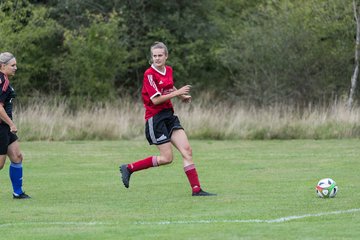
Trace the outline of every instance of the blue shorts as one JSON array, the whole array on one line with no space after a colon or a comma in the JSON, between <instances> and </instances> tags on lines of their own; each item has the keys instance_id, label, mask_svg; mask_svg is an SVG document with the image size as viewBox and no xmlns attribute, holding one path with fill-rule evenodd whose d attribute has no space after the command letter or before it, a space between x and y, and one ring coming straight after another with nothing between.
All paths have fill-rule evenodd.
<instances>
[{"instance_id":1,"label":"blue shorts","mask_svg":"<svg viewBox=\"0 0 360 240\"><path fill-rule=\"evenodd\" d=\"M174 115L172 110L170 109L165 109L147 120L145 126L145 134L148 141L150 145L158 145L171 141L171 137L173 130L178 129L183 129L177 116Z\"/></svg>"},{"instance_id":2,"label":"blue shorts","mask_svg":"<svg viewBox=\"0 0 360 240\"><path fill-rule=\"evenodd\" d=\"M14 142L18 139L17 135L13 133L10 131L10 127L6 124L0 124L0 155L6 155L8 150L8 146Z\"/></svg>"}]
</instances>

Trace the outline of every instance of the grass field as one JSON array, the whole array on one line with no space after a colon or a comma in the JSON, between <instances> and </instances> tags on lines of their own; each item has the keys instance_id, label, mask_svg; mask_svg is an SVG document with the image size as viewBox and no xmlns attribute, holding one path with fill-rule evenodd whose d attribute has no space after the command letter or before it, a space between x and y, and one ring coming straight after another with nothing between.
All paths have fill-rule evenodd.
<instances>
[{"instance_id":1,"label":"grass field","mask_svg":"<svg viewBox=\"0 0 360 240\"><path fill-rule=\"evenodd\" d=\"M219 193L216 197L195 198L190 196L190 190L178 153L173 164L133 174L129 189L125 189L120 181L118 169L119 164L139 159L157 153L155 147L148 146L145 140L137 141L24 142L20 143L26 159L24 165L24 189L33 199L20 201L11 199L11 188L8 173L9 161L0 174L0 240L19 239L63 239L204 239L357 239L360 235L360 158L360 143L358 139L346 140L238 141L191 141L194 153L194 157L202 185L207 191ZM340 193L333 199L320 199L316 197L314 188L318 180L325 177L332 177L338 184Z\"/></svg>"}]
</instances>

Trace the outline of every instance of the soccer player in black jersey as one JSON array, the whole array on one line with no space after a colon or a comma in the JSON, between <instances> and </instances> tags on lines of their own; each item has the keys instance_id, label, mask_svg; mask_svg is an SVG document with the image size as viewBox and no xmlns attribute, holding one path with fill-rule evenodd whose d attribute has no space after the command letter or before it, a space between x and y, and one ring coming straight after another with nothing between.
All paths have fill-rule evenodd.
<instances>
[{"instance_id":1,"label":"soccer player in black jersey","mask_svg":"<svg viewBox=\"0 0 360 240\"><path fill-rule=\"evenodd\" d=\"M23 173L23 169L22 165L23 157L20 151L17 134L17 128L12 119L12 101L15 97L15 92L10 83L8 77L15 75L17 68L17 63L15 58L12 53L5 52L0 54L0 169L3 169L7 155L11 162L9 169L9 173L13 188L13 199L26 199L31 197L22 190Z\"/></svg>"}]
</instances>

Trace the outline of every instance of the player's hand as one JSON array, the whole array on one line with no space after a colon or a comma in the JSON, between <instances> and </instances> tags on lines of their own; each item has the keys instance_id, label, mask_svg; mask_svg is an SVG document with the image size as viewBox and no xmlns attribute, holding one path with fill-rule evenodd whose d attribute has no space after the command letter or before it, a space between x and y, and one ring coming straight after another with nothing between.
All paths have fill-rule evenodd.
<instances>
[{"instance_id":1,"label":"player's hand","mask_svg":"<svg viewBox=\"0 0 360 240\"><path fill-rule=\"evenodd\" d=\"M17 129L16 125L11 125L10 127L10 131L15 134L16 134L18 130Z\"/></svg>"},{"instance_id":2,"label":"player's hand","mask_svg":"<svg viewBox=\"0 0 360 240\"><path fill-rule=\"evenodd\" d=\"M180 95L188 95L190 91L191 87L191 85L186 85L181 88L177 90L179 96Z\"/></svg>"},{"instance_id":3,"label":"player's hand","mask_svg":"<svg viewBox=\"0 0 360 240\"><path fill-rule=\"evenodd\" d=\"M191 103L191 99L192 99L190 95L181 95L181 98L182 102L187 103Z\"/></svg>"}]
</instances>

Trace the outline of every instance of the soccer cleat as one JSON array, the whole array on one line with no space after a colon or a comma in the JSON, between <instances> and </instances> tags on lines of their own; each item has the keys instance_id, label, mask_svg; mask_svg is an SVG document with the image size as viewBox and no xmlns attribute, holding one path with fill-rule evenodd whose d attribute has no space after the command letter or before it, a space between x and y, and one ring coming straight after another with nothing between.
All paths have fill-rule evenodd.
<instances>
[{"instance_id":1,"label":"soccer cleat","mask_svg":"<svg viewBox=\"0 0 360 240\"><path fill-rule=\"evenodd\" d=\"M27 199L31 198L29 195L25 194L25 192L21 193L20 195L16 194L13 193L13 199Z\"/></svg>"},{"instance_id":2,"label":"soccer cleat","mask_svg":"<svg viewBox=\"0 0 360 240\"><path fill-rule=\"evenodd\" d=\"M205 191L204 192L201 188L200 191L196 192L194 192L193 191L192 196L215 196L218 194L210 193Z\"/></svg>"},{"instance_id":3,"label":"soccer cleat","mask_svg":"<svg viewBox=\"0 0 360 240\"><path fill-rule=\"evenodd\" d=\"M129 183L131 175L132 174L127 167L127 165L125 164L120 166L120 170L122 177L122 181L126 188L129 188Z\"/></svg>"}]
</instances>

